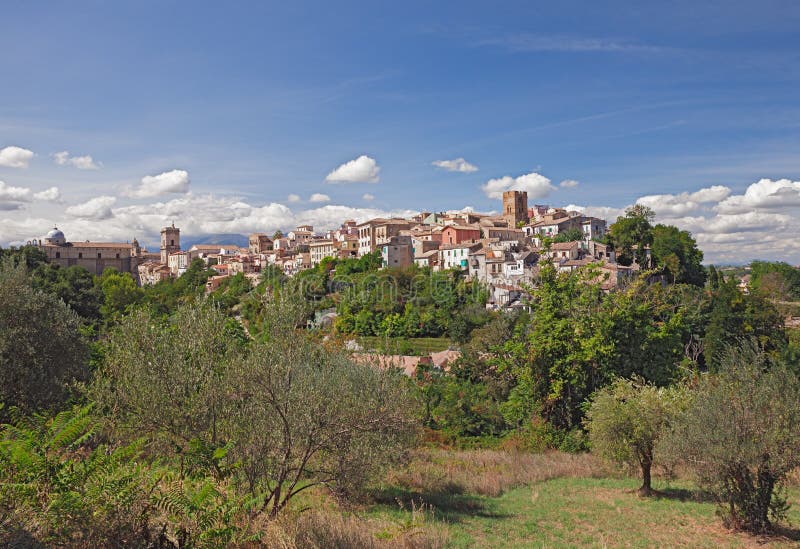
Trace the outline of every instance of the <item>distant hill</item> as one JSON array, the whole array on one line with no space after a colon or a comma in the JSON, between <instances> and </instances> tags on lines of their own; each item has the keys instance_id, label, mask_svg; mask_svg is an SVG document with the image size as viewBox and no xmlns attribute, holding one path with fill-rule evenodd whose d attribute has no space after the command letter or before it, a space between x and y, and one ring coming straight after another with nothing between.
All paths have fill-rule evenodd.
<instances>
[{"instance_id":1,"label":"distant hill","mask_svg":"<svg viewBox=\"0 0 800 549\"><path fill-rule=\"evenodd\" d=\"M196 244L222 244L235 245L241 247L248 247L248 237L241 234L210 234L208 235L182 237L181 242L181 248L187 250Z\"/></svg>"}]
</instances>

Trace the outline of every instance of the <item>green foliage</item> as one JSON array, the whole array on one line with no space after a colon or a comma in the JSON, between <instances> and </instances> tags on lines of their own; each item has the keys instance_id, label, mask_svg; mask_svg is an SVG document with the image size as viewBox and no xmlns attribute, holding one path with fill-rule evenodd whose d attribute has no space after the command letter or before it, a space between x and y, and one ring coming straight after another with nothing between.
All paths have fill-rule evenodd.
<instances>
[{"instance_id":1,"label":"green foliage","mask_svg":"<svg viewBox=\"0 0 800 549\"><path fill-rule=\"evenodd\" d=\"M768 351L775 351L784 347L786 342L782 319L774 305L764 296L757 292L742 294L734 277L726 277L717 271L717 280L713 282L709 306L708 322L704 339L704 353L706 366L713 371L717 368L722 355L729 346L734 345L743 338L751 338Z\"/></svg>"},{"instance_id":2,"label":"green foliage","mask_svg":"<svg viewBox=\"0 0 800 549\"><path fill-rule=\"evenodd\" d=\"M174 312L181 304L193 302L204 295L208 279L217 273L212 269L208 268L201 258L192 261L184 273L176 279L170 278L161 281L154 285L143 288L144 296L140 301L144 302L155 315L167 316Z\"/></svg>"},{"instance_id":3,"label":"green foliage","mask_svg":"<svg viewBox=\"0 0 800 549\"><path fill-rule=\"evenodd\" d=\"M774 299L783 300L800 300L800 269L791 266L784 262L775 262L753 261L750 266L751 279L750 284L752 289L757 290Z\"/></svg>"},{"instance_id":4,"label":"green foliage","mask_svg":"<svg viewBox=\"0 0 800 549\"><path fill-rule=\"evenodd\" d=\"M8 408L0 409L0 421L7 418L12 408L16 408L23 413L54 408L64 403L70 396L72 383L88 378L88 369L86 365L88 349L80 332L82 324L77 314L55 296L35 289L24 264L14 265L12 259L6 258L0 261L0 401Z\"/></svg>"},{"instance_id":5,"label":"green foliage","mask_svg":"<svg viewBox=\"0 0 800 549\"><path fill-rule=\"evenodd\" d=\"M104 271L100 278L100 285L103 295L103 301L100 310L107 322L112 323L117 321L125 314L131 311L133 307L142 302L144 298L144 291L137 286L135 281L129 273L122 273L112 268Z\"/></svg>"},{"instance_id":6,"label":"green foliage","mask_svg":"<svg viewBox=\"0 0 800 549\"><path fill-rule=\"evenodd\" d=\"M0 508L8 518L5 526L13 525L15 529L4 533L12 539L26 531L44 543L97 545L104 544L122 545L140 533L145 505L148 478L144 470L136 461L140 448L138 444L116 447L86 445L94 436L97 425L88 407L76 407L51 417L33 416L17 423L0 427ZM0 538L4 524L0 524Z\"/></svg>"},{"instance_id":7,"label":"green foliage","mask_svg":"<svg viewBox=\"0 0 800 549\"><path fill-rule=\"evenodd\" d=\"M705 284L706 274L702 264L703 254L697 246L696 242L688 231L683 231L673 226L658 224L652 229L652 257L653 265L663 271L673 281L677 283L693 284L701 287Z\"/></svg>"},{"instance_id":8,"label":"green foliage","mask_svg":"<svg viewBox=\"0 0 800 549\"><path fill-rule=\"evenodd\" d=\"M727 350L721 358L718 374L705 374L696 381L690 405L679 417L668 441L668 447L676 459L683 461L695 470L701 483L716 499L727 524L732 527L760 533L769 529L771 519L782 519L788 504L781 494L780 488L788 473L800 465L800 379L794 371L765 353L757 342L746 341Z\"/></svg>"},{"instance_id":9,"label":"green foliage","mask_svg":"<svg viewBox=\"0 0 800 549\"><path fill-rule=\"evenodd\" d=\"M54 295L61 299L80 316L89 321L94 322L101 320L100 310L103 303L103 293L95 276L83 267L77 266L63 268L53 264L42 263L31 272L34 287L43 291Z\"/></svg>"},{"instance_id":10,"label":"green foliage","mask_svg":"<svg viewBox=\"0 0 800 549\"><path fill-rule=\"evenodd\" d=\"M563 242L568 242L579 241L583 240L584 236L583 231L579 228L572 228L560 233L553 237L551 241L556 243Z\"/></svg>"},{"instance_id":11,"label":"green foliage","mask_svg":"<svg viewBox=\"0 0 800 549\"><path fill-rule=\"evenodd\" d=\"M623 265L631 265L634 261L644 268L648 267L646 248L653 244L653 231L652 222L655 216L654 212L646 206L636 205L627 209L624 216L620 216L610 227L608 233L617 253L617 261Z\"/></svg>"},{"instance_id":12,"label":"green foliage","mask_svg":"<svg viewBox=\"0 0 800 549\"><path fill-rule=\"evenodd\" d=\"M585 424L589 433L592 451L611 461L640 468L642 475L641 495L648 495L652 492L651 479L651 468L655 461L655 447L686 400L680 387L659 388L644 382L641 378L630 380L620 378L598 391L588 403Z\"/></svg>"}]
</instances>

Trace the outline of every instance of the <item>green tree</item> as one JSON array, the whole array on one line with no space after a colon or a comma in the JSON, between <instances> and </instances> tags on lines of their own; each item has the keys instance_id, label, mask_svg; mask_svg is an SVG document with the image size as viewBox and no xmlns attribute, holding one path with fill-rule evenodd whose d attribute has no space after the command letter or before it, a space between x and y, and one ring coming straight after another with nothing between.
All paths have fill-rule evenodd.
<instances>
[{"instance_id":1,"label":"green tree","mask_svg":"<svg viewBox=\"0 0 800 549\"><path fill-rule=\"evenodd\" d=\"M663 270L673 282L690 284L701 286L705 284L706 274L702 264L703 254L689 232L680 230L673 226L658 224L652 230L652 255L653 265Z\"/></svg>"},{"instance_id":2,"label":"green tree","mask_svg":"<svg viewBox=\"0 0 800 549\"><path fill-rule=\"evenodd\" d=\"M761 533L769 529L771 520L779 520L785 516L787 503L779 490L788 473L800 465L800 377L784 364L774 360L754 342L745 342L728 348L721 360L719 373L702 375L696 382L690 405L679 417L667 440L668 447L674 456L694 469L703 488L714 496L728 526Z\"/></svg>"},{"instance_id":3,"label":"green tree","mask_svg":"<svg viewBox=\"0 0 800 549\"><path fill-rule=\"evenodd\" d=\"M103 294L103 303L100 309L103 316L107 321L112 322L116 321L123 315L130 311L132 307L142 302L145 296L144 292L136 284L132 276L128 273L123 273L111 268L105 270L100 278L100 284Z\"/></svg>"},{"instance_id":4,"label":"green tree","mask_svg":"<svg viewBox=\"0 0 800 549\"><path fill-rule=\"evenodd\" d=\"M202 462L203 456L225 446L219 426L229 400L224 383L227 367L241 349L238 339L231 337L226 327L226 316L207 303L181 305L174 314L163 321L155 321L145 310L137 310L124 317L111 332L104 350L104 362L90 390L90 395L104 414L108 414L115 432L124 438L146 436L168 454L190 455ZM211 463L216 473L222 472L217 463Z\"/></svg>"},{"instance_id":5,"label":"green tree","mask_svg":"<svg viewBox=\"0 0 800 549\"><path fill-rule=\"evenodd\" d=\"M103 301L103 294L95 276L83 267L75 266L63 268L57 265L42 263L32 271L32 279L34 287L55 295L61 299L80 316L90 321L98 321L101 317L100 311Z\"/></svg>"},{"instance_id":6,"label":"green tree","mask_svg":"<svg viewBox=\"0 0 800 549\"><path fill-rule=\"evenodd\" d=\"M639 467L642 477L642 484L638 494L645 496L652 495L651 470L656 458L656 447L659 440L665 433L668 426L686 400L678 387L660 388L647 384L641 377L630 380L619 378L610 385L599 390L588 404L584 423L589 433L592 451L612 462Z\"/></svg>"},{"instance_id":7,"label":"green tree","mask_svg":"<svg viewBox=\"0 0 800 549\"><path fill-rule=\"evenodd\" d=\"M584 236L583 231L579 228L572 228L560 233L555 236L552 240L552 242L570 242L583 240Z\"/></svg>"},{"instance_id":8,"label":"green tree","mask_svg":"<svg viewBox=\"0 0 800 549\"><path fill-rule=\"evenodd\" d=\"M57 408L70 396L70 387L75 381L88 379L88 348L80 333L82 324L77 314L55 296L35 289L24 264L15 265L7 258L0 261L0 401L8 407L16 407L24 413ZM0 408L0 421L8 417L9 409Z\"/></svg>"},{"instance_id":9,"label":"green tree","mask_svg":"<svg viewBox=\"0 0 800 549\"><path fill-rule=\"evenodd\" d=\"M634 261L644 268L648 268L647 249L653 244L653 229L652 222L656 216L650 208L640 205L636 205L627 209L624 216L620 216L609 228L609 235L617 254L617 261L623 265L631 265Z\"/></svg>"}]
</instances>

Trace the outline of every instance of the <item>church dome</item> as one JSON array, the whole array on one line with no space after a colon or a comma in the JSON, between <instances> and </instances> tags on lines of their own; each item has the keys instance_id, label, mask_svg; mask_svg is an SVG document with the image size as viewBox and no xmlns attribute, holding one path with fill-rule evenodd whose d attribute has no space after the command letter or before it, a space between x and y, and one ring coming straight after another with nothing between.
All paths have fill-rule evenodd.
<instances>
[{"instance_id":1,"label":"church dome","mask_svg":"<svg viewBox=\"0 0 800 549\"><path fill-rule=\"evenodd\" d=\"M51 239L64 239L65 237L64 233L61 231L56 227L55 226L52 230L47 233L46 238Z\"/></svg>"},{"instance_id":2,"label":"church dome","mask_svg":"<svg viewBox=\"0 0 800 549\"><path fill-rule=\"evenodd\" d=\"M66 239L64 233L55 227L49 231L45 237L45 242L52 244L66 244Z\"/></svg>"}]
</instances>

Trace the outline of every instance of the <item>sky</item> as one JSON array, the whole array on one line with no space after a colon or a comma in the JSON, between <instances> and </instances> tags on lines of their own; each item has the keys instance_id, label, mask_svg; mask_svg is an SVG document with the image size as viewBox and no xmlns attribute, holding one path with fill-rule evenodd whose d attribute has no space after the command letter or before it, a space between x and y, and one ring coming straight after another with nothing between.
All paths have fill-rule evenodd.
<instances>
[{"instance_id":1,"label":"sky","mask_svg":"<svg viewBox=\"0 0 800 549\"><path fill-rule=\"evenodd\" d=\"M654 209L658 220L691 231L710 263L741 263L756 258L800 263L800 21L800 3L795 1L525 2L190 2L160 1L8 2L0 10L0 239L0 245L18 244L43 235L56 224L70 240L139 241L155 249L160 228L173 222L187 235L285 230L305 221L325 230L347 219L469 208L486 212L499 210L502 190L527 189L530 203L569 206L612 221L630 205L643 202Z\"/></svg>"}]
</instances>

